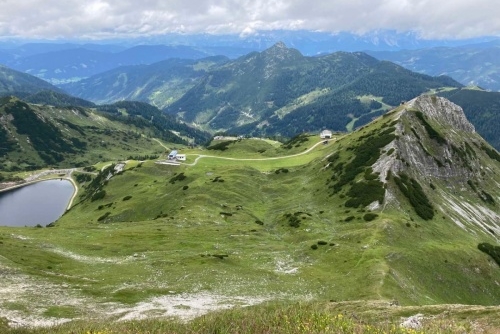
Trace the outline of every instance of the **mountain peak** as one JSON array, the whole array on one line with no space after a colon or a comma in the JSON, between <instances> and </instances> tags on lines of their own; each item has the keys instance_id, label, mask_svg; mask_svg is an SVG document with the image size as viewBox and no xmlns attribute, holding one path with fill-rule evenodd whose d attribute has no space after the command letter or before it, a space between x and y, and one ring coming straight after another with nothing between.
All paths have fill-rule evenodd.
<instances>
[{"instance_id":1,"label":"mountain peak","mask_svg":"<svg viewBox=\"0 0 500 334\"><path fill-rule=\"evenodd\" d=\"M284 42L280 41L276 43L270 48L277 48L286 49L288 48Z\"/></svg>"},{"instance_id":2,"label":"mountain peak","mask_svg":"<svg viewBox=\"0 0 500 334\"><path fill-rule=\"evenodd\" d=\"M474 133L476 128L468 121L462 108L450 101L442 97L427 95L422 95L406 103L408 108L414 108L419 110L428 117L437 121L443 125L447 125L453 128L467 132Z\"/></svg>"},{"instance_id":3,"label":"mountain peak","mask_svg":"<svg viewBox=\"0 0 500 334\"><path fill-rule=\"evenodd\" d=\"M275 57L279 59L288 59L299 58L303 57L301 53L297 50L292 48L288 48L284 43L280 41L275 44L271 47L263 51L262 54L263 55L267 57L269 56L274 58Z\"/></svg>"},{"instance_id":4,"label":"mountain peak","mask_svg":"<svg viewBox=\"0 0 500 334\"><path fill-rule=\"evenodd\" d=\"M465 116L462 108L444 98L428 95L422 95L404 104L381 119L393 118L392 123L386 122L379 131L373 131L373 141L383 137L393 136L391 141L384 142L383 153L371 167L381 182L385 184L384 209L387 205L399 210L407 205L402 198L406 197L415 210L416 214L425 220L430 220L437 213L447 216L457 225L465 230L472 229L472 225L481 228L486 234L490 231L500 232L498 208L494 194L499 184L498 176L488 175L485 171L497 169L500 156L476 132ZM381 208L378 202L370 206L371 209ZM409 210L406 218L411 219L411 210Z\"/></svg>"}]
</instances>

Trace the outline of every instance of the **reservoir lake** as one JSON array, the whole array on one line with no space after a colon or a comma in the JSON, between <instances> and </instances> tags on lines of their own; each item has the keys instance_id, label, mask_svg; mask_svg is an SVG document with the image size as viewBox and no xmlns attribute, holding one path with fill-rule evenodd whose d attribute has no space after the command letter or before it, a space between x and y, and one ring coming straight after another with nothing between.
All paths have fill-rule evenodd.
<instances>
[{"instance_id":1,"label":"reservoir lake","mask_svg":"<svg viewBox=\"0 0 500 334\"><path fill-rule=\"evenodd\" d=\"M0 226L35 226L38 224L44 226L57 220L65 211L75 190L74 186L70 181L63 179L50 180L42 181L11 190L0 193Z\"/></svg>"}]
</instances>

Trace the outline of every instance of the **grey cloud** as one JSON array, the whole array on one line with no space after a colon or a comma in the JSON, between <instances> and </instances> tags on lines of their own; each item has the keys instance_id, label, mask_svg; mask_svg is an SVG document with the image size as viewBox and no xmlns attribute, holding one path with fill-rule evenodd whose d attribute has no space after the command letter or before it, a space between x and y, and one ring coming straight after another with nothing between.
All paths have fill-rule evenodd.
<instances>
[{"instance_id":1,"label":"grey cloud","mask_svg":"<svg viewBox=\"0 0 500 334\"><path fill-rule=\"evenodd\" d=\"M266 0L168 0L143 0L139 1L123 0L89 0L85 1L65 0L0 0L0 37L51 38L99 38L162 34L170 32L249 33L258 30L281 29L301 29L337 32L344 31L362 33L377 29L391 29L401 31L417 31L425 38L463 38L487 35L500 35L500 21L496 16L496 0L443 0L439 2L428 0Z\"/></svg>"}]
</instances>

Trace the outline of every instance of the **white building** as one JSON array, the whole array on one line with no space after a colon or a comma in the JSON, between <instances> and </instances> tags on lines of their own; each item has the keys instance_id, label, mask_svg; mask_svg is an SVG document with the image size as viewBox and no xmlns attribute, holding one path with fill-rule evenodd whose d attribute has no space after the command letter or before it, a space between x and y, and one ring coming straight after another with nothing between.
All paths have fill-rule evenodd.
<instances>
[{"instance_id":1,"label":"white building","mask_svg":"<svg viewBox=\"0 0 500 334\"><path fill-rule=\"evenodd\" d=\"M177 150L174 150L170 152L168 156L168 160L175 160L177 156L178 153Z\"/></svg>"},{"instance_id":2,"label":"white building","mask_svg":"<svg viewBox=\"0 0 500 334\"><path fill-rule=\"evenodd\" d=\"M176 156L176 160L181 161L185 161L186 159L186 155L184 154L177 154Z\"/></svg>"},{"instance_id":3,"label":"white building","mask_svg":"<svg viewBox=\"0 0 500 334\"><path fill-rule=\"evenodd\" d=\"M323 130L320 134L320 138L323 139L331 139L332 137L332 132L329 130Z\"/></svg>"}]
</instances>

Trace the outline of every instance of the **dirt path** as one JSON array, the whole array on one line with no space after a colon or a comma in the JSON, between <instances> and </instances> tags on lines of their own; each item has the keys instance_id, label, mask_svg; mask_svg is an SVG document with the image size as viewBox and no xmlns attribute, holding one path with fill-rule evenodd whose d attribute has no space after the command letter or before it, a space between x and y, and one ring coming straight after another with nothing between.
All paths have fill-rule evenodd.
<instances>
[{"instance_id":1,"label":"dirt path","mask_svg":"<svg viewBox=\"0 0 500 334\"><path fill-rule=\"evenodd\" d=\"M152 140L156 141L156 142L168 151L171 149L169 148L163 144L160 140L156 138L152 138Z\"/></svg>"},{"instance_id":2,"label":"dirt path","mask_svg":"<svg viewBox=\"0 0 500 334\"><path fill-rule=\"evenodd\" d=\"M211 158L227 160L238 161L260 161L277 160L290 158L299 156L304 155L310 152L315 148L320 145L323 145L323 141L320 141L305 151L296 154L284 156L277 157L261 158L237 158L225 157L206 155L198 155L198 156L193 163L182 163L183 165L190 166L195 166L201 158Z\"/></svg>"}]
</instances>

